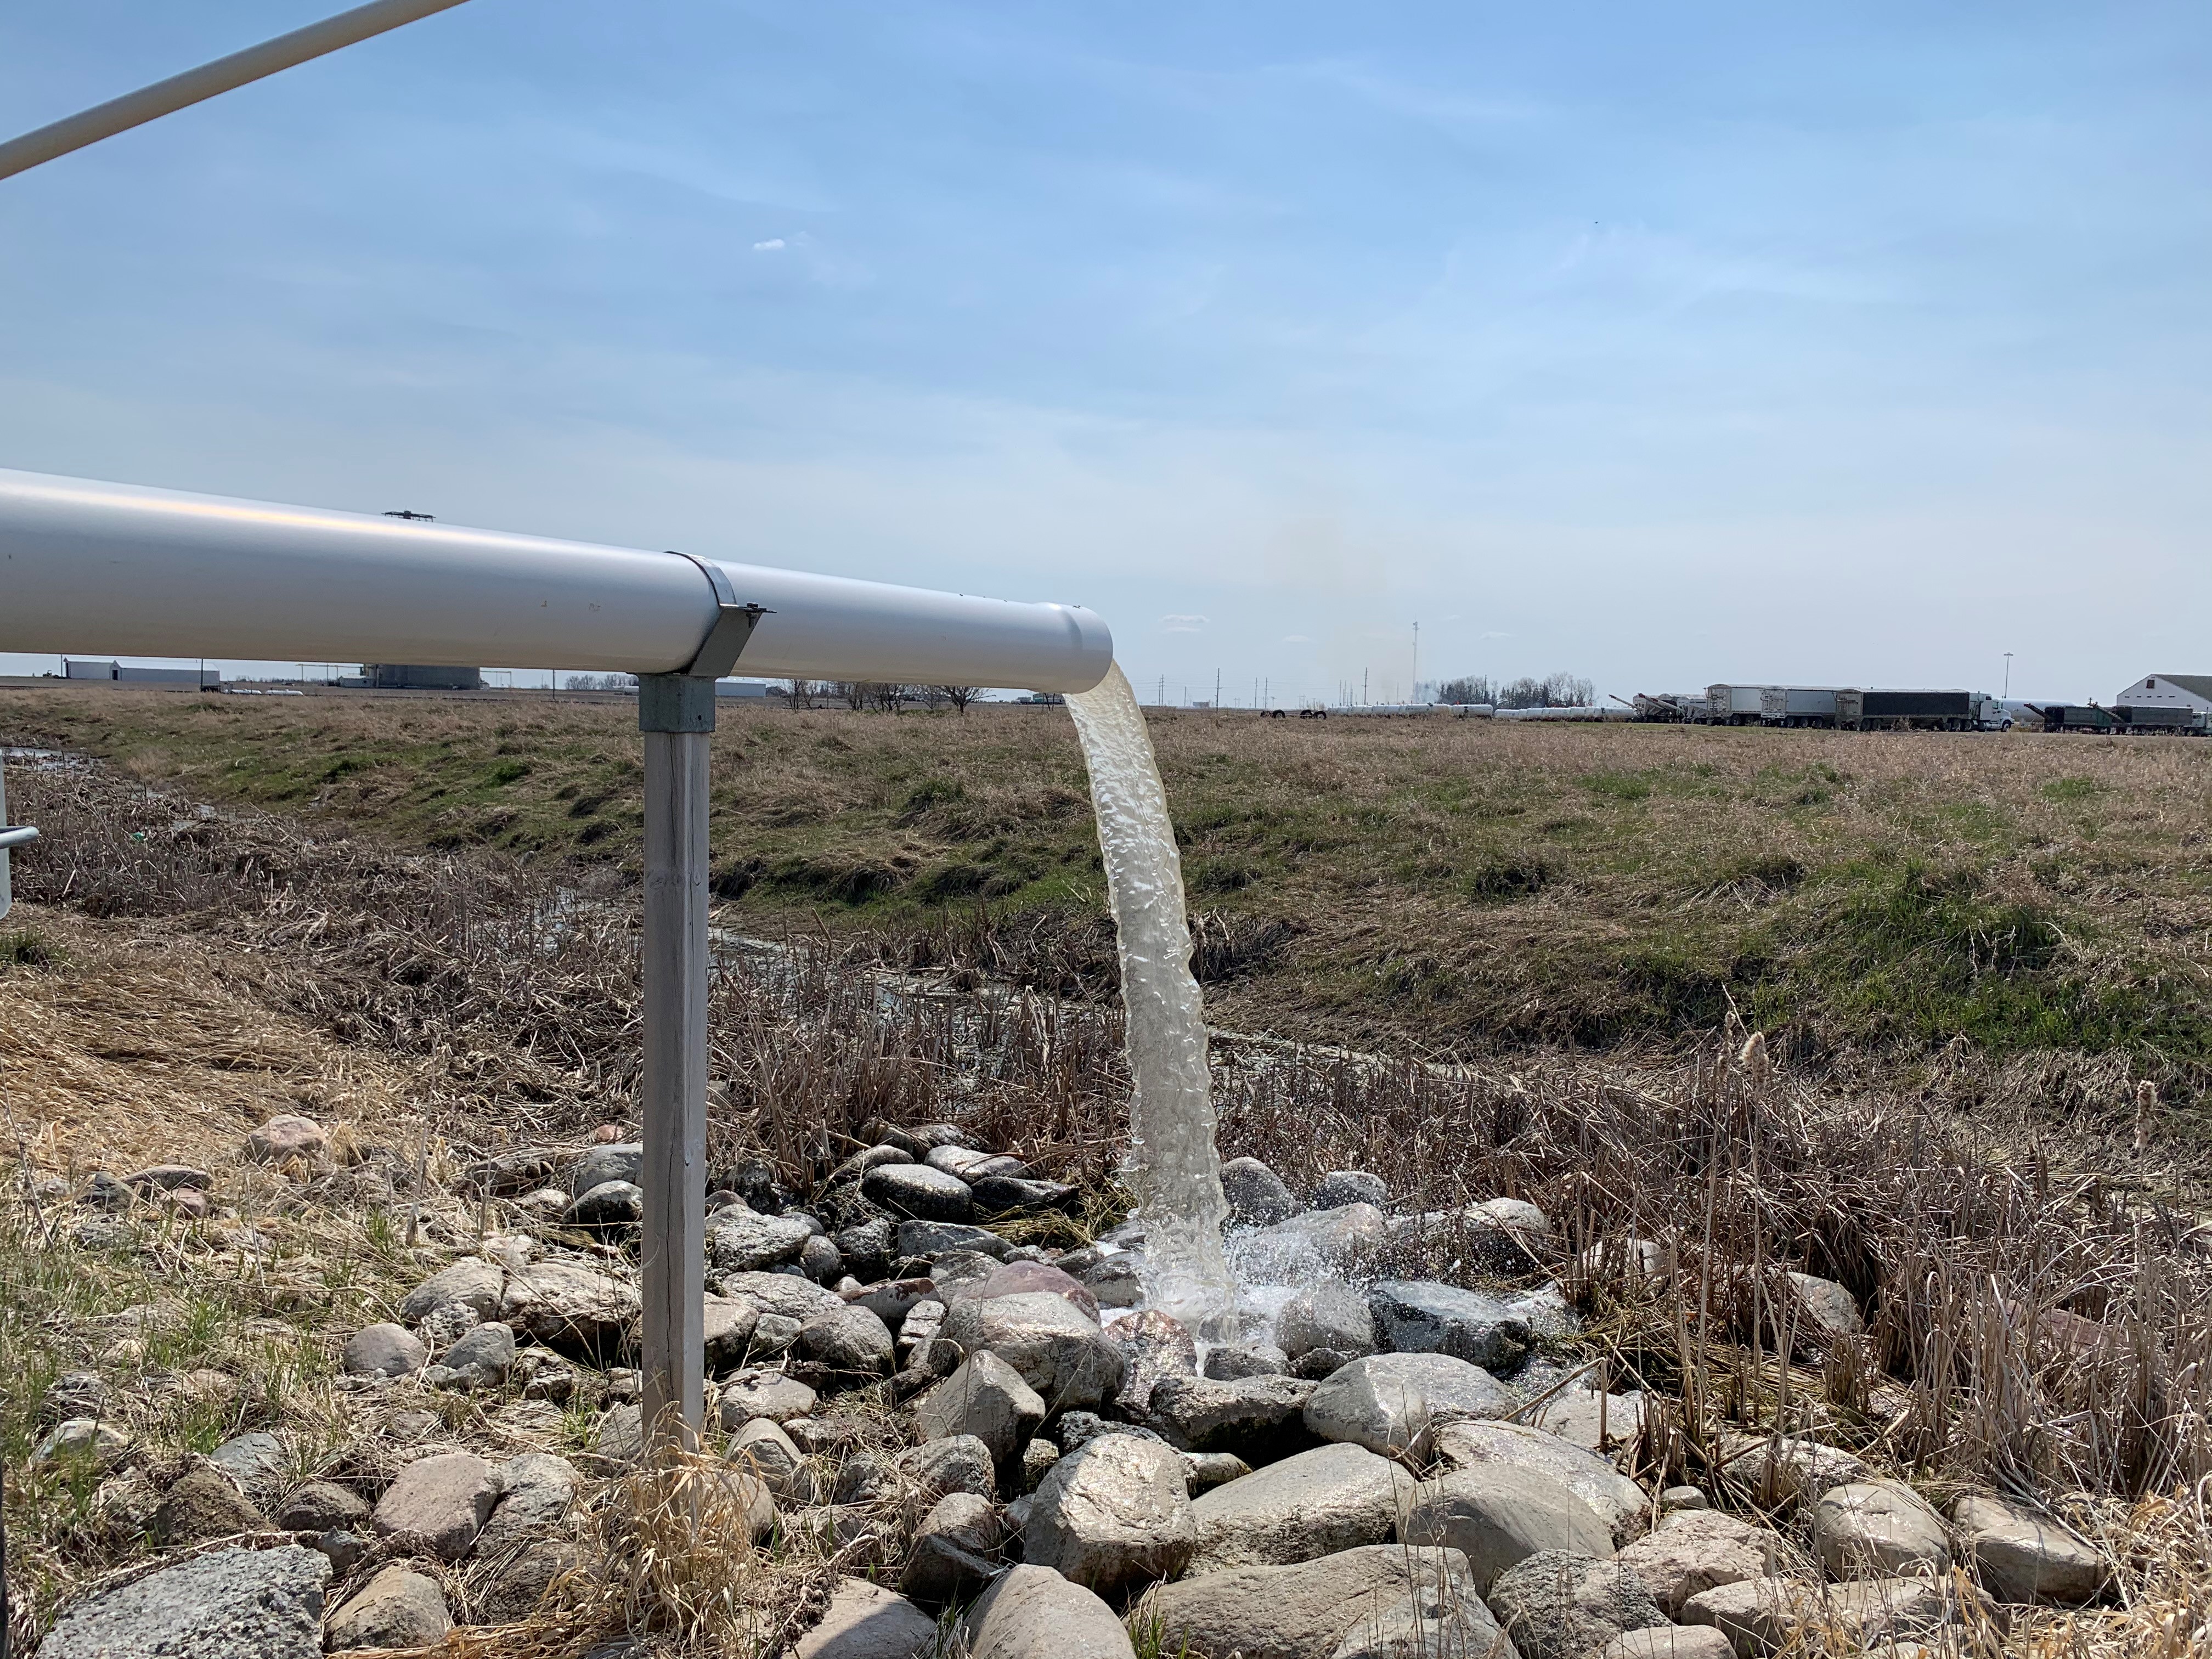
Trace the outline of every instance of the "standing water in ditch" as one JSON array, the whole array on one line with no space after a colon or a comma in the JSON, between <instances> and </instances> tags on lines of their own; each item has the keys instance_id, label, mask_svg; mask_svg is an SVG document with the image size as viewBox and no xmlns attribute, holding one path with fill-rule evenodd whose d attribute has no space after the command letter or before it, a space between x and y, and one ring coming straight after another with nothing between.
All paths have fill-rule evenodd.
<instances>
[{"instance_id":1,"label":"standing water in ditch","mask_svg":"<svg viewBox=\"0 0 2212 1659\"><path fill-rule=\"evenodd\" d=\"M1146 1231L1145 1305L1171 1313L1198 1332L1231 1312L1237 1287L1224 1257L1221 1231L1227 1214L1215 1142L1216 1124L1201 997L1189 964L1192 949L1177 849L1143 713L1117 665L1095 689L1067 697L1086 760L1118 941L1132 1093L1129 1183Z\"/></svg>"}]
</instances>

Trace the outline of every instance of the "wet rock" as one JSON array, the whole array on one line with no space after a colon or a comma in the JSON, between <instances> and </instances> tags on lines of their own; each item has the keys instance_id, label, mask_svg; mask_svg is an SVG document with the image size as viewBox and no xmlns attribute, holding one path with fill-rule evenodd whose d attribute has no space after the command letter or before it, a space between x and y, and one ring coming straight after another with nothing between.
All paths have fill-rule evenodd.
<instances>
[{"instance_id":1,"label":"wet rock","mask_svg":"<svg viewBox=\"0 0 2212 1659\"><path fill-rule=\"evenodd\" d=\"M580 1481L580 1473L567 1459L550 1453L530 1452L511 1458L495 1472L500 1494L496 1507L473 1547L480 1558L501 1555L533 1540L550 1535L560 1526Z\"/></svg>"},{"instance_id":2,"label":"wet rock","mask_svg":"<svg viewBox=\"0 0 2212 1659\"><path fill-rule=\"evenodd\" d=\"M897 1224L895 1234L896 1254L900 1259L919 1261L956 1252L972 1252L988 1255L1002 1262L1012 1249L1009 1242L987 1229L963 1223L926 1220L907 1220Z\"/></svg>"},{"instance_id":3,"label":"wet rock","mask_svg":"<svg viewBox=\"0 0 2212 1659\"><path fill-rule=\"evenodd\" d=\"M965 1493L988 1499L995 1493L995 1466L991 1448L979 1437L964 1434L929 1440L901 1454L896 1462L899 1473L916 1486L925 1498L935 1498L952 1493ZM1031 1443L1049 1445L1049 1442Z\"/></svg>"},{"instance_id":4,"label":"wet rock","mask_svg":"<svg viewBox=\"0 0 2212 1659\"><path fill-rule=\"evenodd\" d=\"M866 1282L883 1278L890 1270L893 1243L893 1224L887 1218L877 1218L837 1230L831 1237L849 1270Z\"/></svg>"},{"instance_id":5,"label":"wet rock","mask_svg":"<svg viewBox=\"0 0 2212 1659\"><path fill-rule=\"evenodd\" d=\"M1115 1401L1125 1411L1141 1415L1148 1410L1154 1390L1164 1379L1196 1376L1198 1365L1195 1341L1187 1328L1171 1316L1159 1310L1146 1310L1116 1322L1110 1334L1123 1353L1123 1380Z\"/></svg>"},{"instance_id":6,"label":"wet rock","mask_svg":"<svg viewBox=\"0 0 2212 1659\"><path fill-rule=\"evenodd\" d=\"M1342 1354L1347 1360L1375 1352L1377 1345L1375 1319L1365 1295L1347 1285L1328 1280L1297 1295L1285 1306L1278 1323L1278 1338L1285 1354L1294 1360L1315 1350L1327 1349Z\"/></svg>"},{"instance_id":7,"label":"wet rock","mask_svg":"<svg viewBox=\"0 0 2212 1659\"><path fill-rule=\"evenodd\" d=\"M739 1202L719 1211L708 1224L707 1233L707 1260L711 1273L726 1275L757 1271L797 1260L814 1230L807 1221L793 1216L762 1216Z\"/></svg>"},{"instance_id":8,"label":"wet rock","mask_svg":"<svg viewBox=\"0 0 2212 1659\"><path fill-rule=\"evenodd\" d=\"M457 1304L469 1309L477 1317L470 1322L498 1317L507 1275L499 1264L471 1256L455 1262L418 1285L404 1300L398 1311L401 1322L412 1326L445 1308Z\"/></svg>"},{"instance_id":9,"label":"wet rock","mask_svg":"<svg viewBox=\"0 0 2212 1659\"><path fill-rule=\"evenodd\" d=\"M1040 1484L1022 1535L1024 1559L1109 1597L1179 1572L1198 1540L1180 1455L1164 1445L1128 1436L1106 1435L1060 1460Z\"/></svg>"},{"instance_id":10,"label":"wet rock","mask_svg":"<svg viewBox=\"0 0 2212 1659\"><path fill-rule=\"evenodd\" d=\"M1212 1348L1206 1358L1204 1375L1212 1380L1230 1382L1249 1376L1290 1374L1290 1361L1284 1350L1271 1344L1252 1342L1224 1344Z\"/></svg>"},{"instance_id":11,"label":"wet rock","mask_svg":"<svg viewBox=\"0 0 2212 1659\"><path fill-rule=\"evenodd\" d=\"M264 1516L225 1476L212 1468L204 1467L189 1470L171 1486L154 1515L148 1531L159 1546L169 1547L263 1530L268 1524Z\"/></svg>"},{"instance_id":12,"label":"wet rock","mask_svg":"<svg viewBox=\"0 0 2212 1659\"><path fill-rule=\"evenodd\" d=\"M2104 1587L2107 1571L2103 1556L2046 1516L1994 1497L1971 1494L1957 1499L1951 1513L1963 1553L1973 1563L1988 1593L2001 1601L2072 1606L2093 1600Z\"/></svg>"},{"instance_id":13,"label":"wet rock","mask_svg":"<svg viewBox=\"0 0 2212 1659\"><path fill-rule=\"evenodd\" d=\"M1778 1534L1711 1510L1680 1513L1664 1518L1655 1531L1621 1547L1615 1559L1634 1571L1668 1616L1680 1619L1684 1604L1692 1596L1721 1585L1762 1578L1774 1573L1796 1553Z\"/></svg>"},{"instance_id":14,"label":"wet rock","mask_svg":"<svg viewBox=\"0 0 2212 1659\"><path fill-rule=\"evenodd\" d=\"M1412 1379L1380 1371L1364 1361L1346 1364L1312 1389L1303 1414L1307 1431L1322 1441L1352 1444L1381 1455L1425 1461L1431 1443L1431 1413L1425 1391Z\"/></svg>"},{"instance_id":15,"label":"wet rock","mask_svg":"<svg viewBox=\"0 0 2212 1659\"><path fill-rule=\"evenodd\" d=\"M458 1560L466 1554L491 1514L499 1496L499 1484L489 1464L470 1453L437 1454L404 1466L374 1509L371 1523L379 1536L401 1540L403 1547L421 1548L447 1560Z\"/></svg>"},{"instance_id":16,"label":"wet rock","mask_svg":"<svg viewBox=\"0 0 2212 1659\"><path fill-rule=\"evenodd\" d=\"M758 1417L782 1425L812 1413L818 1398L813 1388L777 1371L756 1370L741 1373L723 1382L718 1394L718 1419L726 1431L734 1431Z\"/></svg>"},{"instance_id":17,"label":"wet rock","mask_svg":"<svg viewBox=\"0 0 2212 1659\"><path fill-rule=\"evenodd\" d=\"M933 1440L971 1435L988 1448L995 1467L1011 1469L1028 1438L1041 1426L1047 1414L1046 1402L1006 1361L987 1351L971 1354L950 1376L921 1398L915 1408L916 1428L925 1439Z\"/></svg>"},{"instance_id":18,"label":"wet rock","mask_svg":"<svg viewBox=\"0 0 2212 1659\"><path fill-rule=\"evenodd\" d=\"M890 1332L881 1319L864 1307L844 1305L816 1316L801 1328L795 1346L806 1358L836 1370L871 1376L886 1374L893 1368L894 1344Z\"/></svg>"},{"instance_id":19,"label":"wet rock","mask_svg":"<svg viewBox=\"0 0 2212 1659\"><path fill-rule=\"evenodd\" d=\"M957 1251L942 1254L931 1259L927 1269L938 1299L949 1304L954 1300L980 1286L1003 1264L994 1256L974 1251Z\"/></svg>"},{"instance_id":20,"label":"wet rock","mask_svg":"<svg viewBox=\"0 0 2212 1659\"><path fill-rule=\"evenodd\" d=\"M1648 1504L1643 1489L1602 1456L1522 1423L1468 1419L1448 1424L1435 1433L1435 1451L1439 1462L1448 1468L1471 1469L1491 1464L1504 1464L1532 1469L1557 1481L1592 1510L1618 1543L1640 1531Z\"/></svg>"},{"instance_id":21,"label":"wet rock","mask_svg":"<svg viewBox=\"0 0 2212 1659\"><path fill-rule=\"evenodd\" d=\"M1123 1359L1120 1348L1091 1321L1060 1296L1048 1292L1032 1292L981 1300L963 1297L950 1304L943 1335L970 1356L987 1351L1006 1360L1053 1409L1089 1407L1113 1395L1122 1382Z\"/></svg>"},{"instance_id":22,"label":"wet rock","mask_svg":"<svg viewBox=\"0 0 2212 1659\"><path fill-rule=\"evenodd\" d=\"M1814 1504L1812 1519L1812 1547L1825 1568L1838 1579L1948 1572L1951 1560L1948 1538L1941 1516L1909 1486L1890 1480L1875 1480L1832 1487Z\"/></svg>"},{"instance_id":23,"label":"wet rock","mask_svg":"<svg viewBox=\"0 0 2212 1659\"><path fill-rule=\"evenodd\" d=\"M319 1480L306 1483L285 1499L272 1517L276 1527L283 1530L318 1532L359 1529L368 1518L370 1507L356 1492L336 1482Z\"/></svg>"},{"instance_id":24,"label":"wet rock","mask_svg":"<svg viewBox=\"0 0 2212 1659\"><path fill-rule=\"evenodd\" d=\"M937 1622L905 1597L863 1578L842 1579L821 1620L797 1641L793 1659L920 1659L936 1646Z\"/></svg>"},{"instance_id":25,"label":"wet rock","mask_svg":"<svg viewBox=\"0 0 2212 1659\"><path fill-rule=\"evenodd\" d=\"M1370 1204L1354 1203L1328 1210L1309 1212L1271 1226L1239 1233L1228 1241L1231 1265L1249 1282L1279 1284L1317 1284L1328 1279L1361 1276L1389 1241L1389 1223L1380 1211Z\"/></svg>"},{"instance_id":26,"label":"wet rock","mask_svg":"<svg viewBox=\"0 0 2212 1659\"><path fill-rule=\"evenodd\" d=\"M251 1162L282 1164L293 1161L312 1161L323 1156L328 1146L327 1135L319 1124L302 1115L277 1115L248 1134L245 1154Z\"/></svg>"},{"instance_id":27,"label":"wet rock","mask_svg":"<svg viewBox=\"0 0 2212 1659\"><path fill-rule=\"evenodd\" d=\"M496 1322L477 1326L457 1341L424 1374L424 1382L433 1387L466 1390L495 1388L504 1382L515 1360L516 1345L513 1329L505 1324Z\"/></svg>"},{"instance_id":28,"label":"wet rock","mask_svg":"<svg viewBox=\"0 0 2212 1659\"><path fill-rule=\"evenodd\" d=\"M1240 1656L1243 1659L1332 1659L1350 1643L1350 1653L1372 1651L1361 1647L1377 1623L1415 1595L1453 1609L1475 1600L1467 1589L1466 1566L1452 1551L1376 1545L1346 1550L1294 1565L1242 1567L1195 1576L1152 1589L1139 1605L1137 1618L1159 1623L1162 1653ZM1486 1659L1512 1659L1510 1649L1484 1643L1463 1650Z\"/></svg>"},{"instance_id":29,"label":"wet rock","mask_svg":"<svg viewBox=\"0 0 2212 1659\"><path fill-rule=\"evenodd\" d=\"M563 1219L570 1225L589 1229L635 1227L642 1223L645 1197L640 1187L623 1180L601 1182L576 1196L565 1212Z\"/></svg>"},{"instance_id":30,"label":"wet rock","mask_svg":"<svg viewBox=\"0 0 2212 1659\"><path fill-rule=\"evenodd\" d=\"M1165 1439L1154 1431L1138 1425L1106 1418L1091 1412L1070 1412L1062 1414L1058 1420L1054 1436L1064 1452L1072 1452L1102 1435L1116 1433L1133 1435L1165 1444Z\"/></svg>"},{"instance_id":31,"label":"wet rock","mask_svg":"<svg viewBox=\"0 0 2212 1659\"><path fill-rule=\"evenodd\" d=\"M644 1150L641 1142L596 1145L580 1158L570 1171L568 1188L572 1196L579 1196L604 1183L616 1181L635 1185L641 1184Z\"/></svg>"},{"instance_id":32,"label":"wet rock","mask_svg":"<svg viewBox=\"0 0 2212 1659\"><path fill-rule=\"evenodd\" d=\"M1533 1469L1498 1464L1455 1471L1422 1484L1401 1523L1400 1537L1411 1544L1446 1546L1466 1556L1477 1589L1486 1595L1495 1577L1530 1555L1560 1552L1603 1560L1614 1553L1610 1532L1591 1510L1559 1483Z\"/></svg>"},{"instance_id":33,"label":"wet rock","mask_svg":"<svg viewBox=\"0 0 2212 1659\"><path fill-rule=\"evenodd\" d=\"M1297 1454L1206 1492L1191 1505L1196 1542L1188 1570L1194 1575L1255 1565L1285 1565L1367 1545L1388 1543L1395 1534L1401 1514L1414 1498L1415 1482L1395 1466L1356 1445L1333 1444Z\"/></svg>"},{"instance_id":34,"label":"wet rock","mask_svg":"<svg viewBox=\"0 0 2212 1659\"><path fill-rule=\"evenodd\" d=\"M1382 1280L1370 1288L1369 1301L1382 1346L1398 1352L1441 1352L1479 1366L1494 1368L1510 1362L1524 1351L1531 1334L1527 1316L1509 1298L1433 1281Z\"/></svg>"},{"instance_id":35,"label":"wet rock","mask_svg":"<svg viewBox=\"0 0 2212 1659\"><path fill-rule=\"evenodd\" d=\"M1272 1169L1257 1158L1247 1157L1228 1160L1220 1168L1221 1185L1229 1206L1229 1221L1235 1225L1263 1227L1277 1224L1300 1213L1304 1209Z\"/></svg>"},{"instance_id":36,"label":"wet rock","mask_svg":"<svg viewBox=\"0 0 2212 1659\"><path fill-rule=\"evenodd\" d=\"M842 1297L799 1275L747 1270L731 1274L720 1281L721 1294L751 1304L763 1314L774 1314L797 1321L800 1325L821 1313L832 1311L846 1304Z\"/></svg>"},{"instance_id":37,"label":"wet rock","mask_svg":"<svg viewBox=\"0 0 2212 1659\"><path fill-rule=\"evenodd\" d=\"M1076 1207L1081 1194L1077 1188L1062 1182L1021 1178L1006 1175L985 1175L973 1183L974 1205L987 1213L1027 1214L1047 1209Z\"/></svg>"},{"instance_id":38,"label":"wet rock","mask_svg":"<svg viewBox=\"0 0 2212 1659\"><path fill-rule=\"evenodd\" d=\"M437 1641L453 1627L441 1588L434 1579L395 1562L380 1570L368 1583L331 1616L327 1635L332 1651L422 1648Z\"/></svg>"},{"instance_id":39,"label":"wet rock","mask_svg":"<svg viewBox=\"0 0 2212 1659\"><path fill-rule=\"evenodd\" d=\"M1548 1551L1534 1554L1501 1572L1491 1586L1486 1600L1524 1659L1580 1659L1628 1632L1665 1626L1669 1622L1637 1575L1616 1561L1595 1560L1572 1553Z\"/></svg>"},{"instance_id":40,"label":"wet rock","mask_svg":"<svg viewBox=\"0 0 2212 1659\"><path fill-rule=\"evenodd\" d=\"M990 1499L962 1492L940 1498L917 1528L901 1580L902 1590L922 1602L942 1605L972 1595L996 1571L1001 1528Z\"/></svg>"},{"instance_id":41,"label":"wet rock","mask_svg":"<svg viewBox=\"0 0 2212 1659\"><path fill-rule=\"evenodd\" d=\"M1303 1412L1316 1385L1286 1376L1264 1376L1228 1382L1180 1376L1165 1378L1152 1389L1148 1419L1180 1450L1232 1452L1257 1465L1306 1449L1313 1438L1303 1422Z\"/></svg>"},{"instance_id":42,"label":"wet rock","mask_svg":"<svg viewBox=\"0 0 2212 1659\"><path fill-rule=\"evenodd\" d=\"M494 1316L538 1341L557 1349L592 1352L611 1352L619 1345L641 1310L637 1287L580 1265L550 1260L533 1264L508 1275Z\"/></svg>"},{"instance_id":43,"label":"wet rock","mask_svg":"<svg viewBox=\"0 0 2212 1659\"><path fill-rule=\"evenodd\" d=\"M183 1656L236 1656L238 1659L319 1659L325 1587L331 1575L329 1561L317 1551L290 1546L269 1550L231 1549L199 1555L81 1601L62 1615L38 1650L42 1659L183 1659Z\"/></svg>"},{"instance_id":44,"label":"wet rock","mask_svg":"<svg viewBox=\"0 0 2212 1659\"><path fill-rule=\"evenodd\" d=\"M816 1282L827 1285L833 1285L844 1273L842 1256L827 1237L818 1233L809 1237L800 1249L798 1264L803 1273Z\"/></svg>"},{"instance_id":45,"label":"wet rock","mask_svg":"<svg viewBox=\"0 0 2212 1659\"><path fill-rule=\"evenodd\" d=\"M868 1171L863 1177L861 1189L865 1198L896 1216L920 1219L960 1222L967 1220L973 1209L971 1188L957 1177L918 1164L883 1164Z\"/></svg>"},{"instance_id":46,"label":"wet rock","mask_svg":"<svg viewBox=\"0 0 2212 1659\"><path fill-rule=\"evenodd\" d=\"M1388 1187L1380 1176L1362 1170L1340 1170L1327 1173L1316 1188L1312 1207L1322 1210L1340 1208L1352 1204L1364 1204L1381 1210L1388 1204Z\"/></svg>"},{"instance_id":47,"label":"wet rock","mask_svg":"<svg viewBox=\"0 0 2212 1659\"><path fill-rule=\"evenodd\" d=\"M1134 1659L1130 1638L1112 1609L1095 1594L1045 1568L1025 1565L1012 1568L999 1577L960 1620L959 1632L970 1659Z\"/></svg>"},{"instance_id":48,"label":"wet rock","mask_svg":"<svg viewBox=\"0 0 2212 1659\"><path fill-rule=\"evenodd\" d=\"M420 1370L428 1361L428 1347L404 1326L387 1322L368 1326L349 1339L343 1350L341 1365L347 1375L396 1377Z\"/></svg>"},{"instance_id":49,"label":"wet rock","mask_svg":"<svg viewBox=\"0 0 2212 1659\"><path fill-rule=\"evenodd\" d=\"M1095 1246L1065 1255L1055 1263L1089 1288L1102 1308L1129 1308L1138 1306L1144 1298L1142 1279L1143 1258L1140 1253L1128 1250L1106 1252Z\"/></svg>"},{"instance_id":50,"label":"wet rock","mask_svg":"<svg viewBox=\"0 0 2212 1659\"><path fill-rule=\"evenodd\" d=\"M1291 1364L1291 1374L1304 1380L1317 1382L1325 1380L1354 1359L1355 1355L1329 1348L1316 1348L1297 1357Z\"/></svg>"}]
</instances>

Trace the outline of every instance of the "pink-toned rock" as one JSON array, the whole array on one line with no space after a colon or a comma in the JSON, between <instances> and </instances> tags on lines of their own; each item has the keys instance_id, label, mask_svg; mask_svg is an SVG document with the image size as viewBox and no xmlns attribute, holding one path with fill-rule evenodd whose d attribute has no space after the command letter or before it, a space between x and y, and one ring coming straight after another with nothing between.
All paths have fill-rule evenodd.
<instances>
[{"instance_id":1,"label":"pink-toned rock","mask_svg":"<svg viewBox=\"0 0 2212 1659\"><path fill-rule=\"evenodd\" d=\"M1090 1288L1061 1270L1048 1264L1031 1261L1015 1261L997 1267L974 1286L954 1291L955 1296L984 1299L1036 1292L1048 1292L1061 1297L1095 1322L1099 1318L1098 1303Z\"/></svg>"},{"instance_id":2,"label":"pink-toned rock","mask_svg":"<svg viewBox=\"0 0 2212 1659\"><path fill-rule=\"evenodd\" d=\"M449 1561L465 1556L492 1513L500 1494L499 1479L489 1464L471 1454L459 1452L432 1455L405 1466L374 1510L372 1523L378 1534L418 1546Z\"/></svg>"},{"instance_id":3,"label":"pink-toned rock","mask_svg":"<svg viewBox=\"0 0 2212 1659\"><path fill-rule=\"evenodd\" d=\"M311 1161L323 1155L328 1148L327 1135L320 1125L302 1115L277 1115L248 1134L246 1157L256 1162L283 1164L295 1159Z\"/></svg>"}]
</instances>

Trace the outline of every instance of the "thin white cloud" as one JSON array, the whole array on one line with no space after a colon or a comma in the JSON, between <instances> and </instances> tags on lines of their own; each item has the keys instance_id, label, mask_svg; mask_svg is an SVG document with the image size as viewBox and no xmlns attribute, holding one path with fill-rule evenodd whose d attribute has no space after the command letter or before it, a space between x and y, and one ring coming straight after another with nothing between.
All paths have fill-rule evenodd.
<instances>
[{"instance_id":1,"label":"thin white cloud","mask_svg":"<svg viewBox=\"0 0 2212 1659\"><path fill-rule=\"evenodd\" d=\"M1310 644L1314 642L1310 637L1300 635L1285 636L1282 642L1285 644L1298 645Z\"/></svg>"},{"instance_id":2,"label":"thin white cloud","mask_svg":"<svg viewBox=\"0 0 2212 1659\"><path fill-rule=\"evenodd\" d=\"M1203 630L1209 623L1209 619L1203 616L1193 615L1169 614L1161 617L1158 622L1162 631L1171 633L1195 633Z\"/></svg>"},{"instance_id":3,"label":"thin white cloud","mask_svg":"<svg viewBox=\"0 0 2212 1659\"><path fill-rule=\"evenodd\" d=\"M1513 637L1510 632L1492 630L1481 633L1477 638L1483 640L1504 639Z\"/></svg>"},{"instance_id":4,"label":"thin white cloud","mask_svg":"<svg viewBox=\"0 0 2212 1659\"><path fill-rule=\"evenodd\" d=\"M782 252L787 246L787 241L781 238L774 238L753 243L752 247L754 252Z\"/></svg>"}]
</instances>

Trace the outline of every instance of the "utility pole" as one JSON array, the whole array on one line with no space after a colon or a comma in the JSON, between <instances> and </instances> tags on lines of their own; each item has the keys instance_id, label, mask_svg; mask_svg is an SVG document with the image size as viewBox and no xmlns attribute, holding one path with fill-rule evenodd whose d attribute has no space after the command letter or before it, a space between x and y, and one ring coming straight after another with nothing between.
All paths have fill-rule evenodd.
<instances>
[{"instance_id":1,"label":"utility pole","mask_svg":"<svg viewBox=\"0 0 2212 1659\"><path fill-rule=\"evenodd\" d=\"M2003 653L2004 665L2003 690L2001 696L2005 699L2008 699L2009 692L2009 669L2014 653L2010 651Z\"/></svg>"},{"instance_id":2,"label":"utility pole","mask_svg":"<svg viewBox=\"0 0 2212 1659\"><path fill-rule=\"evenodd\" d=\"M1222 707L1222 672L1218 668L1213 703L1214 709L1218 712Z\"/></svg>"},{"instance_id":3,"label":"utility pole","mask_svg":"<svg viewBox=\"0 0 2212 1659\"><path fill-rule=\"evenodd\" d=\"M1155 706L1165 708L1164 684L1164 675L1161 674L1158 678Z\"/></svg>"},{"instance_id":4,"label":"utility pole","mask_svg":"<svg viewBox=\"0 0 2212 1659\"><path fill-rule=\"evenodd\" d=\"M1359 706L1365 707L1369 705L1369 671L1363 667L1362 690Z\"/></svg>"},{"instance_id":5,"label":"utility pole","mask_svg":"<svg viewBox=\"0 0 2212 1659\"><path fill-rule=\"evenodd\" d=\"M1413 655L1412 682L1408 697L1408 702L1416 702L1419 701L1419 625L1416 620L1413 625Z\"/></svg>"}]
</instances>

